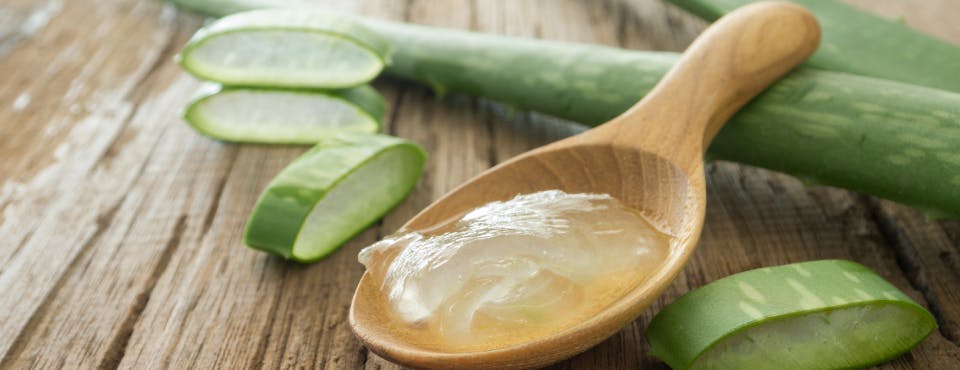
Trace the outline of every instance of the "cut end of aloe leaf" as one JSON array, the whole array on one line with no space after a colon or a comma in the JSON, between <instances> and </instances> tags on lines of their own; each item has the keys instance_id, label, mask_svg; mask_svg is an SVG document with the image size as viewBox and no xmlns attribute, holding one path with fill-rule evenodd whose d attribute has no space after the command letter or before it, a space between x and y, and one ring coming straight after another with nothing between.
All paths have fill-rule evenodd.
<instances>
[{"instance_id":1,"label":"cut end of aloe leaf","mask_svg":"<svg viewBox=\"0 0 960 370\"><path fill-rule=\"evenodd\" d=\"M387 104L376 91L367 85L339 91L281 90L246 88L213 88L190 103L185 112L184 119L197 131L207 136L223 141L281 144L313 144L343 132L372 133L377 132Z\"/></svg>"},{"instance_id":2,"label":"cut end of aloe leaf","mask_svg":"<svg viewBox=\"0 0 960 370\"><path fill-rule=\"evenodd\" d=\"M896 288L862 265L847 261L824 260L752 270L724 278L690 292L664 308L652 321L646 334L654 354L676 369L735 369L758 368L797 369L857 368L889 360L909 350L937 328L935 321L929 313Z\"/></svg>"},{"instance_id":3,"label":"cut end of aloe leaf","mask_svg":"<svg viewBox=\"0 0 960 370\"><path fill-rule=\"evenodd\" d=\"M307 10L277 9L264 9L239 13L222 18L197 32L180 54L179 60L184 69L202 79L218 82L225 85L244 86L310 88L341 88L359 85L370 81L380 73L389 57L389 44L377 34L346 18Z\"/></svg>"},{"instance_id":4,"label":"cut end of aloe leaf","mask_svg":"<svg viewBox=\"0 0 960 370\"><path fill-rule=\"evenodd\" d=\"M878 302L874 304L850 306L788 318L779 319L746 329L721 341L702 354L692 365L691 369L743 369L760 367L764 364L777 364L778 369L823 369L856 368L880 362L897 355L912 347L929 333L930 324L912 309L895 304Z\"/></svg>"},{"instance_id":5,"label":"cut end of aloe leaf","mask_svg":"<svg viewBox=\"0 0 960 370\"><path fill-rule=\"evenodd\" d=\"M245 242L248 246L302 262L313 262L330 254L402 201L413 188L422 173L426 155L419 146L403 139L381 135L357 134L343 134L319 144L289 165L270 183L258 202L247 226Z\"/></svg>"}]
</instances>

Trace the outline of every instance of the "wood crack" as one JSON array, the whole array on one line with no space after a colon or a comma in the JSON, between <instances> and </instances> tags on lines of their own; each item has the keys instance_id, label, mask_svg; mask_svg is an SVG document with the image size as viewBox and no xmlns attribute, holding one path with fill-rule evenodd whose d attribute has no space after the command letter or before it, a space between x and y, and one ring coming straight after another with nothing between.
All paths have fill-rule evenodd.
<instances>
[{"instance_id":1,"label":"wood crack","mask_svg":"<svg viewBox=\"0 0 960 370\"><path fill-rule=\"evenodd\" d=\"M173 255L180 245L187 226L187 215L180 215L173 229L172 235L166 244L143 289L135 298L135 302L125 317L117 333L111 341L97 369L104 370L118 368L121 361L126 352L130 340L133 334L135 326L147 305L150 299L152 292L160 277L166 270Z\"/></svg>"},{"instance_id":2,"label":"wood crack","mask_svg":"<svg viewBox=\"0 0 960 370\"><path fill-rule=\"evenodd\" d=\"M151 89L152 85L147 83L160 69L165 63L172 59L174 51L174 46L180 44L173 42L183 37L183 32L187 30L191 35L194 31L194 27L178 27L174 25L166 32L167 36L164 39L160 47L159 51L150 63L143 74L134 82L133 88L126 96L127 100L140 101L147 96Z\"/></svg>"},{"instance_id":3,"label":"wood crack","mask_svg":"<svg viewBox=\"0 0 960 370\"><path fill-rule=\"evenodd\" d=\"M206 286L200 288L200 291L192 296L187 304L183 318L178 322L177 333L183 333L195 313L201 297L204 297L207 291ZM180 347L183 340L183 335L177 335L171 345L167 347L162 358L162 364L161 368L171 368L171 364L174 353ZM191 365L195 365L201 352L195 351L190 362L191 366L187 368L195 368ZM200 342L200 349L205 345L205 342Z\"/></svg>"},{"instance_id":4,"label":"wood crack","mask_svg":"<svg viewBox=\"0 0 960 370\"><path fill-rule=\"evenodd\" d=\"M384 230L385 225L384 221L386 218L386 216L376 222L374 227L373 228L373 229L375 233L375 241L380 241L383 237L385 235Z\"/></svg>"},{"instance_id":5,"label":"wood crack","mask_svg":"<svg viewBox=\"0 0 960 370\"><path fill-rule=\"evenodd\" d=\"M402 18L403 22L408 23L410 23L412 18L412 11L414 0L406 0L402 14Z\"/></svg>"},{"instance_id":6,"label":"wood crack","mask_svg":"<svg viewBox=\"0 0 960 370\"><path fill-rule=\"evenodd\" d=\"M0 361L0 369L15 368L14 363L23 359L24 353L30 338L35 334L38 326L49 313L53 309L50 304L60 292L68 279L79 266L82 261L87 260L93 250L92 246L99 242L105 232L109 227L126 198L125 195L106 211L98 215L94 223L95 229L93 233L81 247L57 281L28 320L27 323L17 335L9 349Z\"/></svg>"},{"instance_id":7,"label":"wood crack","mask_svg":"<svg viewBox=\"0 0 960 370\"><path fill-rule=\"evenodd\" d=\"M130 141L131 136L127 133L130 123L139 111L141 105L137 101L131 110L123 119L120 125L120 128L100 156L96 161L97 166L91 167L91 169L98 167L104 167L109 164L118 153L123 145Z\"/></svg>"},{"instance_id":8,"label":"wood crack","mask_svg":"<svg viewBox=\"0 0 960 370\"><path fill-rule=\"evenodd\" d=\"M213 200L205 215L200 236L201 240L203 240L211 228L220 205L222 196L228 180L230 172L229 171L223 175L223 176L217 184L213 196ZM235 162L238 154L238 148L234 147L228 149L230 151L227 168L231 168Z\"/></svg>"},{"instance_id":9,"label":"wood crack","mask_svg":"<svg viewBox=\"0 0 960 370\"><path fill-rule=\"evenodd\" d=\"M631 9L625 9L627 8L625 4L618 4L620 8L616 13L616 44L623 48L629 47L627 46L628 40L627 34L628 32L628 14L630 14Z\"/></svg>"},{"instance_id":10,"label":"wood crack","mask_svg":"<svg viewBox=\"0 0 960 370\"><path fill-rule=\"evenodd\" d=\"M5 211L8 206L10 203L10 198L0 201L0 225L3 225L5 221ZM7 180L5 179L0 179L0 184L5 184Z\"/></svg>"},{"instance_id":11,"label":"wood crack","mask_svg":"<svg viewBox=\"0 0 960 370\"><path fill-rule=\"evenodd\" d=\"M499 163L499 157L497 151L496 139L497 135L496 125L496 121L488 111L485 115L486 129L488 135L489 141L488 151L487 155L488 159L487 164L490 169ZM473 99L475 106L479 104L477 99Z\"/></svg>"},{"instance_id":12,"label":"wood crack","mask_svg":"<svg viewBox=\"0 0 960 370\"><path fill-rule=\"evenodd\" d=\"M396 135L397 132L396 127L396 123L398 119L401 106L402 106L403 98L406 93L407 89L403 87L397 88L396 97L393 106L391 110L389 120L386 125L386 133L390 135Z\"/></svg>"},{"instance_id":13,"label":"wood crack","mask_svg":"<svg viewBox=\"0 0 960 370\"><path fill-rule=\"evenodd\" d=\"M365 368L369 359L369 350L365 347L367 346L360 345L358 351L358 359L359 359L358 363L363 364Z\"/></svg>"},{"instance_id":14,"label":"wood crack","mask_svg":"<svg viewBox=\"0 0 960 370\"><path fill-rule=\"evenodd\" d=\"M287 281L287 269L283 269L283 275L280 279L281 283L271 306L267 314L269 321L265 327L266 335L264 335L253 356L252 361L252 369L257 370L262 370L264 366L264 360L272 337L273 327L276 321L276 317ZM268 263L276 258L268 257ZM284 352L286 348L281 348L280 353ZM264 277L261 275L261 283Z\"/></svg>"},{"instance_id":15,"label":"wood crack","mask_svg":"<svg viewBox=\"0 0 960 370\"><path fill-rule=\"evenodd\" d=\"M924 267L920 256L915 247L909 241L895 220L884 215L880 208L879 201L863 194L863 202L865 203L872 221L876 224L881 235L893 251L897 266L901 269L906 279L913 288L922 294L927 303L928 309L938 323L938 330L945 339L956 345L960 346L960 340L945 324L944 311L939 298L931 288L929 280L925 275Z\"/></svg>"},{"instance_id":16,"label":"wood crack","mask_svg":"<svg viewBox=\"0 0 960 370\"><path fill-rule=\"evenodd\" d=\"M98 165L102 166L110 162L120 151L123 146L132 140L132 136L129 132L130 122L135 118L153 85L148 82L155 76L166 61L170 60L174 51L175 40L180 39L180 32L168 32L169 36L165 37L159 51L142 74L138 76L133 84L133 88L125 95L124 99L132 102L133 107L128 115L124 118L120 129L101 156L97 161Z\"/></svg>"},{"instance_id":17,"label":"wood crack","mask_svg":"<svg viewBox=\"0 0 960 370\"><path fill-rule=\"evenodd\" d=\"M476 0L469 0L469 20L468 29L475 32L481 31L479 29L479 23L477 14L478 14L477 4Z\"/></svg>"},{"instance_id":18,"label":"wood crack","mask_svg":"<svg viewBox=\"0 0 960 370\"><path fill-rule=\"evenodd\" d=\"M201 342L199 346L195 352L196 354L192 356L189 365L185 368L190 369L195 369L199 368L199 364L198 363L200 358L200 354L204 353L203 351L206 344L206 342Z\"/></svg>"},{"instance_id":19,"label":"wood crack","mask_svg":"<svg viewBox=\"0 0 960 370\"><path fill-rule=\"evenodd\" d=\"M14 260L29 242L31 241L36 229L32 229L26 234L10 256L9 260ZM2 275L5 270L5 265L0 267L0 275Z\"/></svg>"}]
</instances>

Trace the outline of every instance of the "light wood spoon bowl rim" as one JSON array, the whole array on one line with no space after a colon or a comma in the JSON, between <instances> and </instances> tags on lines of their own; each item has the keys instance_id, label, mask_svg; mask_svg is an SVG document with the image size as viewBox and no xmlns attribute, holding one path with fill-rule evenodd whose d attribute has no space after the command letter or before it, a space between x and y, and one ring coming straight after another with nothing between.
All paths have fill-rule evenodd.
<instances>
[{"instance_id":1,"label":"light wood spoon bowl rim","mask_svg":"<svg viewBox=\"0 0 960 370\"><path fill-rule=\"evenodd\" d=\"M602 170L593 168L597 163L616 162L617 177L641 179L643 185L656 185L657 191L628 190L621 184L618 191L576 191L609 193L628 205L654 215L654 222L667 220L667 228L676 239L665 262L633 290L591 319L552 335L522 344L489 351L449 353L425 349L401 341L383 330L382 322L389 319L375 314L378 310L367 308L382 292L366 272L360 280L349 314L350 324L355 333L370 350L395 362L419 368L459 368L482 369L528 368L549 364L582 352L610 336L634 319L664 291L683 268L694 251L702 229L706 202L702 155L705 146L727 120L753 97L808 57L819 44L819 28L814 17L801 7L787 2L761 2L745 6L720 19L695 41L677 64L643 100L622 115L605 124L584 133L523 154L496 166L457 188L415 216L403 229L420 230L493 200L504 200L512 196L504 190L500 180L507 180L523 193L550 189L579 190L592 185L574 182L575 186L567 186L566 179L531 178L536 185L522 184L522 177L548 167L547 158L592 158L579 170L567 166L560 170L571 176L580 176L585 173L606 176ZM654 206L640 201L633 193L641 193L643 202L659 196L653 203L662 208L661 201L680 217L645 208ZM627 158L604 159L591 150L601 147ZM667 190L660 189L662 183L653 175L667 175ZM645 163L657 165L657 171L643 170ZM623 173L624 169L635 169L639 164L640 174ZM673 211L676 202L683 207Z\"/></svg>"}]
</instances>

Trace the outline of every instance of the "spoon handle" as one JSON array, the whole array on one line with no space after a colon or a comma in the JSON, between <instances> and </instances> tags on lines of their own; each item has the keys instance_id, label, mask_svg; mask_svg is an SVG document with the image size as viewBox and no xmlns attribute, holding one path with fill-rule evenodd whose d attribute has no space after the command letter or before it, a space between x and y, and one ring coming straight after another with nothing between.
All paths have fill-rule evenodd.
<instances>
[{"instance_id":1,"label":"spoon handle","mask_svg":"<svg viewBox=\"0 0 960 370\"><path fill-rule=\"evenodd\" d=\"M712 25L689 46L681 59L645 98L611 123L616 129L606 134L615 134L614 141L633 146L640 146L681 163L696 161L725 122L746 103L813 53L819 44L820 30L815 17L802 7L786 2L773 1L756 3L742 7L721 18Z\"/></svg>"}]
</instances>

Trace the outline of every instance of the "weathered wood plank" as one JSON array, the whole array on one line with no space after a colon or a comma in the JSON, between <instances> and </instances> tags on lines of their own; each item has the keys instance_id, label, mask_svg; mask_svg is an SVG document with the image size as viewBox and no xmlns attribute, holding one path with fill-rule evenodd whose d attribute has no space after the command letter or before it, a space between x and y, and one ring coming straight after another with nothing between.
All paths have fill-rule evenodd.
<instances>
[{"instance_id":1,"label":"weathered wood plank","mask_svg":"<svg viewBox=\"0 0 960 370\"><path fill-rule=\"evenodd\" d=\"M918 211L914 209L883 200L872 199L870 203L873 214L884 236L894 248L897 260L913 287L920 291L929 303L931 311L938 320L941 335L960 347L960 262L960 241L950 235L950 230L957 230L959 224L955 221L939 223L929 220Z\"/></svg>"},{"instance_id":2,"label":"weathered wood plank","mask_svg":"<svg viewBox=\"0 0 960 370\"><path fill-rule=\"evenodd\" d=\"M208 230L202 234L193 234L181 241L180 246L170 258L169 268L161 275L139 320L135 326L120 367L151 367L156 366L182 368L209 367L241 368L249 367L263 357L268 339L267 330L276 317L280 297L285 291L287 271L292 265L242 247L240 240L246 219L259 193L272 176L302 152L303 148L284 148L245 146L240 147L223 183ZM195 147L185 148L189 154L210 145L222 146L206 139L197 138L205 143ZM206 167L219 159L208 157L197 158ZM194 133L184 132L177 140L183 140ZM188 189L180 188L175 191L190 193Z\"/></svg>"},{"instance_id":3,"label":"weathered wood plank","mask_svg":"<svg viewBox=\"0 0 960 370\"><path fill-rule=\"evenodd\" d=\"M353 367L367 361L366 355L346 325L346 315L353 289L364 269L355 260L359 248L375 240L380 230L369 230L331 258L310 266L290 264L241 248L239 234L247 215L262 186L289 158L278 159L273 147L256 153L258 161L271 161L270 170L256 176L238 161L227 182L224 194L233 193L234 185L248 177L259 177L256 183L249 186L241 199L221 203L214 226L202 245L211 251L201 255L174 255L171 266L190 263L197 269L180 273L173 269L169 274L180 276L175 280L161 279L132 337L127 355L120 364L122 368L138 368L160 363L173 367L250 367L264 365L271 367L311 366L321 368ZM428 165L428 172L416 193L385 221L403 220L456 184L488 166L490 161L472 154L487 152L490 145L485 128L470 125L471 111L460 106L428 105L433 95L423 89L415 88L408 91L386 93L394 105L390 127L393 133L421 142L433 155ZM217 222L221 220L234 226L225 232ZM262 265L266 272L250 271L250 265ZM209 269L222 272L211 276ZM241 147L241 159L248 150ZM182 305L190 307L184 315ZM401 11L392 15L399 17L405 13ZM185 294L191 298L183 304ZM213 328L209 323L222 323Z\"/></svg>"},{"instance_id":4,"label":"weathered wood plank","mask_svg":"<svg viewBox=\"0 0 960 370\"><path fill-rule=\"evenodd\" d=\"M5 138L0 145L0 172L13 175L4 178L0 203L4 211L0 232L4 239L0 254L0 312L4 312L0 325L0 353L6 354L14 342L26 345L32 330L41 327L37 320L50 313L53 296L65 291L64 273L78 273L87 267L80 263L92 254L96 245L116 243L129 223L136 204L136 194L128 192L144 173L142 163L153 154L154 140L146 136L123 157L112 157L112 150L123 144L133 117L138 117L140 85L158 63L175 33L173 12L157 3L117 1L90 6L74 2L64 3L59 11L50 13L49 23L30 38L21 40L0 59L0 71L16 71L15 78L4 80L2 91L2 104L0 132ZM171 105L170 101L158 101L146 110L163 111ZM75 326L90 324L63 320ZM70 356L83 356L83 352L75 351ZM24 94L29 94L29 104L23 101Z\"/></svg>"},{"instance_id":5,"label":"weathered wood plank","mask_svg":"<svg viewBox=\"0 0 960 370\"><path fill-rule=\"evenodd\" d=\"M198 84L170 63L170 56L200 22L196 17L177 14L159 3L118 0L89 4L61 1L4 0L0 8L12 21L0 26L0 71L18 71L0 85L0 205L0 292L0 368L118 367L131 368L399 368L364 350L345 324L351 293L364 269L355 261L359 248L396 229L420 209L467 178L508 157L579 130L533 113L514 113L497 104L461 96L437 98L425 88L391 81L377 83L393 106L387 131L420 142L431 154L426 175L410 198L382 221L327 260L309 266L293 264L243 248L240 239L250 208L269 179L306 148L226 145L193 134L175 114ZM606 342L553 368L665 368L649 355L641 333L654 311L687 290L732 273L761 266L821 258L849 258L868 265L936 312L943 328L918 348L883 368L948 368L960 362L958 345L960 222L929 222L912 210L837 189L807 188L788 176L722 162L708 166L710 199L703 242L687 270L649 312ZM328 8L383 18L489 32L649 49L682 50L704 24L657 0L557 1L328 1L320 2ZM935 0L919 8L898 1L850 1L888 15L906 15L907 23L956 43L960 34L951 18L960 8L949 0Z\"/></svg>"},{"instance_id":6,"label":"weathered wood plank","mask_svg":"<svg viewBox=\"0 0 960 370\"><path fill-rule=\"evenodd\" d=\"M8 356L17 359L14 365L34 365L40 367L58 367L50 361L65 361L85 368L115 364L124 351L133 326L150 297L155 282L168 265L171 256L182 244L196 238L202 231L206 213L212 211L218 182L229 169L233 151L210 143L194 134L168 113L170 106L183 104L197 86L195 82L180 75L176 68L170 64L147 83L158 80L174 82L140 104L126 131L135 133L129 143L117 148L113 159L101 162L103 167L126 166L131 157L136 157L139 147L152 148L144 163L140 164L141 174L124 194L122 203L114 213L109 231L84 249L60 282L60 288L49 296L45 305L31 320L34 328L21 334L21 346L11 351ZM204 163L196 158L207 158ZM183 33L181 40L190 34Z\"/></svg>"}]
</instances>

